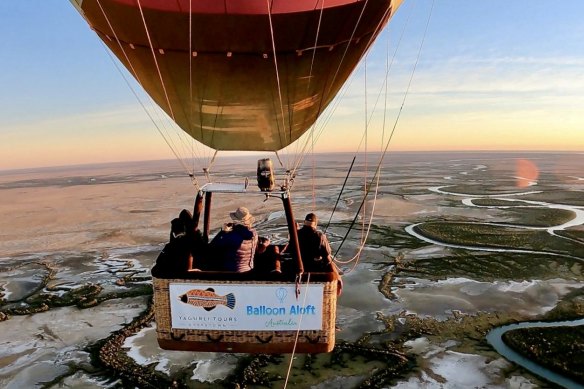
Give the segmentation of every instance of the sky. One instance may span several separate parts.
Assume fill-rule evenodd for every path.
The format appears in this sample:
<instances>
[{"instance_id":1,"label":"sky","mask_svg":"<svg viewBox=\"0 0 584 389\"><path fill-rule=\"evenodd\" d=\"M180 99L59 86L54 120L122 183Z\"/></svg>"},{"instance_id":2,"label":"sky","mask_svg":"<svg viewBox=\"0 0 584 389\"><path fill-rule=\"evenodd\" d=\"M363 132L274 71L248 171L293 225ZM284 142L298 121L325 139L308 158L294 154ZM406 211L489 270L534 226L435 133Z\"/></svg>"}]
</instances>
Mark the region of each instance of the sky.
<instances>
[{"instance_id":1,"label":"sky","mask_svg":"<svg viewBox=\"0 0 584 389\"><path fill-rule=\"evenodd\" d=\"M390 69L384 139L395 124L395 131L388 148L393 151L493 150L517 151L532 150L584 152L584 24L580 21L584 11L584 1L510 0L471 1L467 0L405 0L343 93L315 146L316 151L353 151L362 138L367 116L375 117L368 125L368 150L381 147L383 95L374 114L371 110L383 84L388 58L394 58ZM1 0L0 8L0 170L89 163L173 158L173 154L147 115L99 40L68 0Z\"/></svg>"}]
</instances>

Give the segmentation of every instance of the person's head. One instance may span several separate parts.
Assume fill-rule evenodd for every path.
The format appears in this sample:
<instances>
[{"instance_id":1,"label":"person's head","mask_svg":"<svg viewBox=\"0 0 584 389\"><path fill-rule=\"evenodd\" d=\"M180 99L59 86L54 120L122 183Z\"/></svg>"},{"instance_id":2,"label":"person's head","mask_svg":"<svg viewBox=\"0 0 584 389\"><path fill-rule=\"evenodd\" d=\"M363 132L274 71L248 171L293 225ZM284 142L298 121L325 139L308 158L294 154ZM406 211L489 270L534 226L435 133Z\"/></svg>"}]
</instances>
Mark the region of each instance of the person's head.
<instances>
[{"instance_id":1,"label":"person's head","mask_svg":"<svg viewBox=\"0 0 584 389\"><path fill-rule=\"evenodd\" d=\"M251 226L255 220L255 219L251 214L247 208L243 207L239 207L236 211L230 213L230 216L232 220L236 223L251 227Z\"/></svg>"},{"instance_id":2,"label":"person's head","mask_svg":"<svg viewBox=\"0 0 584 389\"><path fill-rule=\"evenodd\" d=\"M186 227L183 221L184 220L178 219L180 218L176 218L171 221L171 235L170 233L171 240L181 238L179 237L185 236L186 232Z\"/></svg>"},{"instance_id":3,"label":"person's head","mask_svg":"<svg viewBox=\"0 0 584 389\"><path fill-rule=\"evenodd\" d=\"M307 226L311 227L316 228L318 221L318 220L317 216L313 213L308 213L310 214L307 214L304 221L304 225Z\"/></svg>"},{"instance_id":4,"label":"person's head","mask_svg":"<svg viewBox=\"0 0 584 389\"><path fill-rule=\"evenodd\" d=\"M261 254L265 252L270 244L270 239L267 237L259 237L258 240L258 244L256 248L256 252L259 254Z\"/></svg>"},{"instance_id":5,"label":"person's head","mask_svg":"<svg viewBox=\"0 0 584 389\"><path fill-rule=\"evenodd\" d=\"M186 232L189 233L194 229L194 224L191 212L185 209L183 209L180 213L178 219L184 224Z\"/></svg>"}]
</instances>

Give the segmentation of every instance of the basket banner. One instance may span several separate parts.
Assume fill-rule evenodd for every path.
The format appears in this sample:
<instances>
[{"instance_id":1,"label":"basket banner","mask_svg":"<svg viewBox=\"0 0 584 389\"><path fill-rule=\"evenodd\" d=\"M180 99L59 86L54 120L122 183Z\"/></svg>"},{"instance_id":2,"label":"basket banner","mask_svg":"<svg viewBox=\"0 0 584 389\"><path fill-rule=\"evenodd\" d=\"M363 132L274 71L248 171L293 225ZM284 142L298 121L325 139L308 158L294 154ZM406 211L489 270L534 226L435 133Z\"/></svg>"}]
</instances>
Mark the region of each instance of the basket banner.
<instances>
[{"instance_id":1,"label":"basket banner","mask_svg":"<svg viewBox=\"0 0 584 389\"><path fill-rule=\"evenodd\" d=\"M281 331L299 330L322 330L323 312L323 292L324 288L323 284L301 285L299 298L296 298L294 285L282 284L260 285L203 283L169 283L169 292L172 328L179 329L223 330Z\"/></svg>"}]
</instances>

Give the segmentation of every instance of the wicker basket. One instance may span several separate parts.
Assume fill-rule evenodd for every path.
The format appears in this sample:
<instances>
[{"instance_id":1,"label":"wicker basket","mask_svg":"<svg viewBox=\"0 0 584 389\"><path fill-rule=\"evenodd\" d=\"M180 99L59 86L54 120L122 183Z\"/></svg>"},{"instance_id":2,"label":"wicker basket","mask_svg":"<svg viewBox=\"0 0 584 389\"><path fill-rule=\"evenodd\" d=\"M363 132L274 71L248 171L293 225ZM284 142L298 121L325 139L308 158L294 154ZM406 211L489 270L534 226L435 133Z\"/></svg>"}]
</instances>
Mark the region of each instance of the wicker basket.
<instances>
[{"instance_id":1,"label":"wicker basket","mask_svg":"<svg viewBox=\"0 0 584 389\"><path fill-rule=\"evenodd\" d=\"M314 353L330 352L334 348L337 290L337 275L320 277L316 273L307 286L303 282L302 287L315 288L311 291L322 290L322 308L317 307L316 312L322 312L322 320L316 318L321 325L321 329L298 330L300 323L296 329L276 330L236 329L173 328L171 293L173 289L195 289L200 292L210 284L230 288L253 288L256 296L262 292L261 287L269 287L296 288L296 283L288 281L270 281L210 279L167 279L153 277L154 301L158 343L161 348L172 350L218 352L259 353ZM201 312L203 316L208 308L197 306L189 308L194 312ZM223 312L229 311L225 306L217 309ZM302 302L302 294L297 301Z\"/></svg>"}]
</instances>

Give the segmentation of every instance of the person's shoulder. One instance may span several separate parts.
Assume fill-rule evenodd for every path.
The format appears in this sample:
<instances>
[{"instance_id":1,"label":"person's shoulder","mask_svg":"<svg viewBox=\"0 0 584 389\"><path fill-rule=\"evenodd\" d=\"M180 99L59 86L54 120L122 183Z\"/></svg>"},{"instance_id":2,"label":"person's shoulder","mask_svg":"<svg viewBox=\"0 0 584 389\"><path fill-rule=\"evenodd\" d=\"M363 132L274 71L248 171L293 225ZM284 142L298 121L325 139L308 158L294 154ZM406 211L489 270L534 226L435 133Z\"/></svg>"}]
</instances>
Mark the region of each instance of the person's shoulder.
<instances>
[{"instance_id":1,"label":"person's shoulder","mask_svg":"<svg viewBox=\"0 0 584 389\"><path fill-rule=\"evenodd\" d=\"M255 229L245 226L246 225L237 224L236 226L235 224L233 231L234 231L243 236L248 237L254 236L258 234L257 233Z\"/></svg>"},{"instance_id":2,"label":"person's shoulder","mask_svg":"<svg viewBox=\"0 0 584 389\"><path fill-rule=\"evenodd\" d=\"M297 234L300 236L307 235L310 233L311 233L311 229L306 227L305 225L297 230Z\"/></svg>"}]
</instances>

